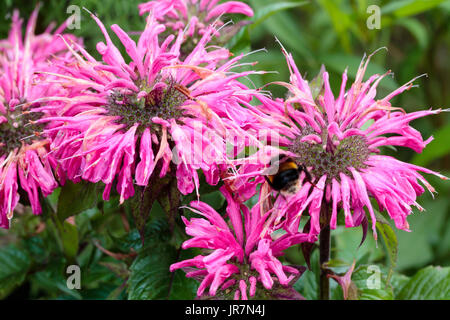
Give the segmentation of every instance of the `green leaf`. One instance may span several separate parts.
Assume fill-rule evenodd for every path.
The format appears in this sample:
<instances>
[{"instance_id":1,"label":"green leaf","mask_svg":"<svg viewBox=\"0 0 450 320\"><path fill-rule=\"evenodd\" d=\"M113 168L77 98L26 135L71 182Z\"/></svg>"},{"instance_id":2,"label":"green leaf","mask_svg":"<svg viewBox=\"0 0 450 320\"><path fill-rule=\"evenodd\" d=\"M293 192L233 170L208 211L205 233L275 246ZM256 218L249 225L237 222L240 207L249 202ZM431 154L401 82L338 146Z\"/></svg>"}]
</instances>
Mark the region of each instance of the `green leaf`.
<instances>
[{"instance_id":1,"label":"green leaf","mask_svg":"<svg viewBox=\"0 0 450 320\"><path fill-rule=\"evenodd\" d=\"M340 226L335 229L332 234L335 244L332 254L333 259L336 259L347 262L349 266L353 260L356 260L357 265L374 262L384 256L382 248L377 247L375 240L372 236L368 236L362 246L361 244L360 246L363 232L360 228L345 228Z\"/></svg>"},{"instance_id":2,"label":"green leaf","mask_svg":"<svg viewBox=\"0 0 450 320\"><path fill-rule=\"evenodd\" d=\"M75 183L67 181L65 185L63 186L59 197L57 211L58 218L63 221L69 217L76 215L84 211L94 207L97 203L97 184L90 183L86 182Z\"/></svg>"},{"instance_id":3,"label":"green leaf","mask_svg":"<svg viewBox=\"0 0 450 320\"><path fill-rule=\"evenodd\" d=\"M402 300L446 300L450 299L450 267L441 268L441 267L429 266L417 272L402 289L396 298Z\"/></svg>"},{"instance_id":4,"label":"green leaf","mask_svg":"<svg viewBox=\"0 0 450 320\"><path fill-rule=\"evenodd\" d=\"M415 212L407 218L412 232L407 232L400 230L396 231L399 243L398 258L397 266L396 270L402 270L412 268L421 268L432 262L434 258L433 243L439 248L447 246L442 238L440 230L445 224L449 201L448 197L440 197L434 200L430 199L422 204L426 211L422 212Z\"/></svg>"},{"instance_id":5,"label":"green leaf","mask_svg":"<svg viewBox=\"0 0 450 320\"><path fill-rule=\"evenodd\" d=\"M410 278L404 275L397 272L394 272L391 278L390 283L390 284L393 289L394 296L395 298L398 294L408 282L409 282Z\"/></svg>"},{"instance_id":6,"label":"green leaf","mask_svg":"<svg viewBox=\"0 0 450 320\"><path fill-rule=\"evenodd\" d=\"M206 203L207 203L216 210L219 210L223 205L225 201L225 199L223 195L220 191L217 190L217 191L204 195L202 195L200 196L200 200Z\"/></svg>"},{"instance_id":7,"label":"green leaf","mask_svg":"<svg viewBox=\"0 0 450 320\"><path fill-rule=\"evenodd\" d=\"M320 70L316 77L309 82L309 84L312 96L314 100L321 94L323 93L324 87L323 75L326 70L324 65L322 65Z\"/></svg>"},{"instance_id":8,"label":"green leaf","mask_svg":"<svg viewBox=\"0 0 450 320\"><path fill-rule=\"evenodd\" d=\"M376 218L377 220L376 225L377 233L382 236L385 247L387 254L389 265L389 273L387 279L388 284L391 277L397 261L398 255L398 240L396 235L389 223L382 215L376 212Z\"/></svg>"},{"instance_id":9,"label":"green leaf","mask_svg":"<svg viewBox=\"0 0 450 320\"><path fill-rule=\"evenodd\" d=\"M170 300L191 300L195 299L197 290L199 286L199 282L191 278L187 278L185 273L181 270L177 270L173 276L173 284L171 289Z\"/></svg>"},{"instance_id":10,"label":"green leaf","mask_svg":"<svg viewBox=\"0 0 450 320\"><path fill-rule=\"evenodd\" d=\"M266 5L265 7L259 8L256 10L255 15L252 20L253 22L250 28L252 30L260 24L266 20L273 15L284 10L302 6L308 3L307 1L304 1L300 2L277 2Z\"/></svg>"},{"instance_id":11,"label":"green leaf","mask_svg":"<svg viewBox=\"0 0 450 320\"><path fill-rule=\"evenodd\" d=\"M54 258L50 260L44 270L31 274L30 277L31 288L32 292L40 292L40 297L42 297L42 291L46 291L49 296L46 298L54 298L63 295L71 299L83 299L78 289L76 290L69 289L67 285L66 262L64 258L55 256ZM84 281L84 275L82 271L81 279Z\"/></svg>"},{"instance_id":12,"label":"green leaf","mask_svg":"<svg viewBox=\"0 0 450 320\"><path fill-rule=\"evenodd\" d=\"M79 245L78 232L77 227L73 225L66 221L65 220L60 231L60 234L64 252L65 254L68 259L74 259L76 256L78 251Z\"/></svg>"},{"instance_id":13,"label":"green leaf","mask_svg":"<svg viewBox=\"0 0 450 320\"><path fill-rule=\"evenodd\" d=\"M393 300L393 293L391 288L386 284L387 280L383 275L382 268L376 265L364 265L359 267L352 273L352 281L358 289L358 294L359 300Z\"/></svg>"},{"instance_id":14,"label":"green leaf","mask_svg":"<svg viewBox=\"0 0 450 320\"><path fill-rule=\"evenodd\" d=\"M319 279L320 275L319 260L319 250L314 250L311 256L311 266L312 270L307 269L302 275L298 281L293 285L294 289L302 295L308 300L319 300ZM341 287L334 281L330 279L330 295L333 300L343 299Z\"/></svg>"},{"instance_id":15,"label":"green leaf","mask_svg":"<svg viewBox=\"0 0 450 320\"><path fill-rule=\"evenodd\" d=\"M176 261L176 250L172 246L165 244L157 244L145 248L141 251L131 266L130 269L131 274L128 282L128 299L133 300L142 300L167 299L169 294L169 289L171 281L171 273L169 269L170 265Z\"/></svg>"},{"instance_id":16,"label":"green leaf","mask_svg":"<svg viewBox=\"0 0 450 320\"><path fill-rule=\"evenodd\" d=\"M16 287L20 286L25 279L30 266L30 260L28 255L26 251L15 246L11 245L1 249L0 252L0 299L2 299L9 295Z\"/></svg>"},{"instance_id":17,"label":"green leaf","mask_svg":"<svg viewBox=\"0 0 450 320\"><path fill-rule=\"evenodd\" d=\"M421 153L415 154L412 160L413 163L420 166L426 166L432 161L440 158L450 153L450 144L447 142L450 135L450 123L436 131L434 136L434 140L430 143L427 146Z\"/></svg>"},{"instance_id":18,"label":"green leaf","mask_svg":"<svg viewBox=\"0 0 450 320\"><path fill-rule=\"evenodd\" d=\"M293 18L286 11L282 11L277 14L272 16L263 24L266 31L278 38L285 47L288 52L293 51L300 55L306 59L306 63L311 63L316 57L312 53L312 51L302 33L302 31L299 26Z\"/></svg>"},{"instance_id":19,"label":"green leaf","mask_svg":"<svg viewBox=\"0 0 450 320\"><path fill-rule=\"evenodd\" d=\"M333 0L319 0L318 2L329 15L334 28L339 38L344 49L349 52L351 51L349 32L348 31L353 27L354 23L350 16L339 7L339 3Z\"/></svg>"},{"instance_id":20,"label":"green leaf","mask_svg":"<svg viewBox=\"0 0 450 320\"><path fill-rule=\"evenodd\" d=\"M236 55L249 52L251 49L251 44L250 35L248 27L243 27L237 34L237 35L230 40L227 44L227 47Z\"/></svg>"},{"instance_id":21,"label":"green leaf","mask_svg":"<svg viewBox=\"0 0 450 320\"><path fill-rule=\"evenodd\" d=\"M429 36L425 27L418 20L411 18L405 18L396 21L396 24L401 26L407 29L416 39L420 47L424 49L428 46L429 38L428 39Z\"/></svg>"},{"instance_id":22,"label":"green leaf","mask_svg":"<svg viewBox=\"0 0 450 320\"><path fill-rule=\"evenodd\" d=\"M397 17L404 17L418 14L427 11L436 7L443 3L446 0L405 0L399 1L392 2L382 8L381 13L384 14L392 14Z\"/></svg>"}]
</instances>

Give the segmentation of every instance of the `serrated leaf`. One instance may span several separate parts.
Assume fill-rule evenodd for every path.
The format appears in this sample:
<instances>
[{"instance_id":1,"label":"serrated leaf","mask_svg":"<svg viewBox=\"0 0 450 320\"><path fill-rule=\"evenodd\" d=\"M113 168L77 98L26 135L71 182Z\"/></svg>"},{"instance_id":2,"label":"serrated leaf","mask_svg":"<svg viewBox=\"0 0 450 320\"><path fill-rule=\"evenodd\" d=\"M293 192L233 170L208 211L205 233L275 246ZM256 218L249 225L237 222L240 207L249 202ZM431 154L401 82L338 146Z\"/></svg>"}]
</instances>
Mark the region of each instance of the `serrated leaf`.
<instances>
[{"instance_id":1,"label":"serrated leaf","mask_svg":"<svg viewBox=\"0 0 450 320\"><path fill-rule=\"evenodd\" d=\"M86 210L93 208L97 203L97 184L89 183L85 182L75 183L68 181L62 188L59 196L57 210L57 214L60 221L63 221L69 217L76 215Z\"/></svg>"},{"instance_id":2,"label":"serrated leaf","mask_svg":"<svg viewBox=\"0 0 450 320\"><path fill-rule=\"evenodd\" d=\"M15 246L11 245L0 250L0 299L2 299L9 295L16 287L20 286L25 279L30 265L30 259L26 251Z\"/></svg>"},{"instance_id":3,"label":"serrated leaf","mask_svg":"<svg viewBox=\"0 0 450 320\"><path fill-rule=\"evenodd\" d=\"M430 266L418 271L404 286L396 298L402 300L446 300L450 299L450 267L440 267Z\"/></svg>"},{"instance_id":4,"label":"serrated leaf","mask_svg":"<svg viewBox=\"0 0 450 320\"><path fill-rule=\"evenodd\" d=\"M165 244L158 244L143 248L133 263L130 268L130 277L128 281L128 299L133 300L144 300L167 299L172 275L169 269L170 265L175 262L176 256L176 250L172 246Z\"/></svg>"},{"instance_id":5,"label":"serrated leaf","mask_svg":"<svg viewBox=\"0 0 450 320\"><path fill-rule=\"evenodd\" d=\"M374 265L366 265L364 266L360 266L356 269L352 275L352 281L358 289L358 296L359 300L393 300L393 293L391 288L386 283L386 278L385 278L381 267Z\"/></svg>"}]
</instances>

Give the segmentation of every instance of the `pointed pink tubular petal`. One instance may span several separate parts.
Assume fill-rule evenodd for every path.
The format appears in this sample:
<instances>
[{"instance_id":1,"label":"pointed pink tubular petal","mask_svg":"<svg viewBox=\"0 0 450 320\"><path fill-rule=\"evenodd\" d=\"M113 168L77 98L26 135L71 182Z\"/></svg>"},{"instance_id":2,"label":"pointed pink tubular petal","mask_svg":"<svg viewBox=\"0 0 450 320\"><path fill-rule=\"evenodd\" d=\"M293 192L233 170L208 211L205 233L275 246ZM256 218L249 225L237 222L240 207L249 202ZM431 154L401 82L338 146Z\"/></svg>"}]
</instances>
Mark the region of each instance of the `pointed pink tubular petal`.
<instances>
[{"instance_id":1,"label":"pointed pink tubular petal","mask_svg":"<svg viewBox=\"0 0 450 320\"><path fill-rule=\"evenodd\" d=\"M320 233L320 213L322 204L322 200L324 195L325 184L327 176L323 175L317 183L311 194L309 198L312 198L309 210L311 218L311 222L310 235L316 235Z\"/></svg>"},{"instance_id":2,"label":"pointed pink tubular petal","mask_svg":"<svg viewBox=\"0 0 450 320\"><path fill-rule=\"evenodd\" d=\"M37 181L30 176L21 168L19 168L19 174L21 185L23 184L27 186L22 189L26 190L29 201L30 201L33 213L37 215L41 214L42 211L39 200L38 185Z\"/></svg>"},{"instance_id":3,"label":"pointed pink tubular petal","mask_svg":"<svg viewBox=\"0 0 450 320\"><path fill-rule=\"evenodd\" d=\"M122 66L126 64L120 52L114 44L109 36L107 31L105 27L101 21L93 14L90 15L96 22L100 28L106 40L106 45L100 42L97 44L97 48L105 61L107 63L114 66Z\"/></svg>"},{"instance_id":4,"label":"pointed pink tubular petal","mask_svg":"<svg viewBox=\"0 0 450 320\"><path fill-rule=\"evenodd\" d=\"M194 182L193 181L193 177L197 174L196 171L189 166L184 164L185 163L181 163L177 168L176 174L177 180L177 186L180 192L185 195L189 194L194 190L195 186Z\"/></svg>"},{"instance_id":5,"label":"pointed pink tubular petal","mask_svg":"<svg viewBox=\"0 0 450 320\"><path fill-rule=\"evenodd\" d=\"M311 135L305 135L305 136L301 138L300 142L309 142L318 143L318 144L322 143L322 139L318 135L314 134L309 134Z\"/></svg>"},{"instance_id":6,"label":"pointed pink tubular petal","mask_svg":"<svg viewBox=\"0 0 450 320\"><path fill-rule=\"evenodd\" d=\"M136 140L135 133L137 129L138 125L136 125L129 130L129 134L128 143L124 149L124 155L123 159L122 168L119 174L117 189L120 195L120 204L124 203L124 200L129 198L134 195L132 172L134 162L135 154L135 148Z\"/></svg>"},{"instance_id":7,"label":"pointed pink tubular petal","mask_svg":"<svg viewBox=\"0 0 450 320\"><path fill-rule=\"evenodd\" d=\"M335 101L334 96L331 90L329 82L329 77L328 72L324 72L323 75L324 86L325 88L324 95L325 109L327 114L328 120L329 124L330 123L334 122L335 108Z\"/></svg>"},{"instance_id":8,"label":"pointed pink tubular petal","mask_svg":"<svg viewBox=\"0 0 450 320\"><path fill-rule=\"evenodd\" d=\"M27 26L26 29L26 34L25 36L26 42L25 46L28 47L24 50L29 50L31 45L30 41L32 41L35 32L35 28L38 15L39 8L39 4L33 11L28 20Z\"/></svg>"},{"instance_id":9,"label":"pointed pink tubular petal","mask_svg":"<svg viewBox=\"0 0 450 320\"><path fill-rule=\"evenodd\" d=\"M226 188L225 186L221 186L220 190L226 199L228 205L226 210L229 217L233 226L238 242L242 247L244 243L243 225L242 222L242 215L240 209L240 204L234 200L230 192Z\"/></svg>"},{"instance_id":10,"label":"pointed pink tubular petal","mask_svg":"<svg viewBox=\"0 0 450 320\"><path fill-rule=\"evenodd\" d=\"M205 203L200 201L192 201L190 204L191 207L198 210L199 211L194 211L197 213L205 217L215 226L221 229L230 231L229 230L229 228L227 224L221 215L215 211L212 207Z\"/></svg>"},{"instance_id":11,"label":"pointed pink tubular petal","mask_svg":"<svg viewBox=\"0 0 450 320\"><path fill-rule=\"evenodd\" d=\"M243 14L250 17L253 16L253 10L246 4L241 2L235 1L229 1L224 3L217 6L211 10L209 12L206 18L205 17L205 21L208 21L213 18L221 15L225 13L238 13Z\"/></svg>"},{"instance_id":12,"label":"pointed pink tubular petal","mask_svg":"<svg viewBox=\"0 0 450 320\"><path fill-rule=\"evenodd\" d=\"M162 129L162 135L160 143L160 147L158 152L156 156L155 157L151 171L153 171L159 160L160 159L161 159L166 151L167 146L168 148L167 133L167 128L163 126Z\"/></svg>"},{"instance_id":13,"label":"pointed pink tubular petal","mask_svg":"<svg viewBox=\"0 0 450 320\"><path fill-rule=\"evenodd\" d=\"M221 290L225 290L230 287L234 285L236 282L236 280L235 279L232 279L228 280L222 285Z\"/></svg>"},{"instance_id":14,"label":"pointed pink tubular petal","mask_svg":"<svg viewBox=\"0 0 450 320\"><path fill-rule=\"evenodd\" d=\"M332 208L332 217L331 215L330 225L331 229L335 229L337 224L337 205L340 200L341 196L340 195L340 186L336 179L333 178L332 183L332 201L333 199Z\"/></svg>"},{"instance_id":15,"label":"pointed pink tubular petal","mask_svg":"<svg viewBox=\"0 0 450 320\"><path fill-rule=\"evenodd\" d=\"M239 288L241 293L242 299L243 300L248 300L247 293L247 285L245 281L241 279L239 283Z\"/></svg>"},{"instance_id":16,"label":"pointed pink tubular petal","mask_svg":"<svg viewBox=\"0 0 450 320\"><path fill-rule=\"evenodd\" d=\"M202 296L205 290L212 282L214 278L214 274L208 274L201 283L197 291L197 295L198 297Z\"/></svg>"},{"instance_id":17,"label":"pointed pink tubular petal","mask_svg":"<svg viewBox=\"0 0 450 320\"><path fill-rule=\"evenodd\" d=\"M342 80L341 84L340 91L339 95L335 103L335 109L339 120L340 120L344 119L341 117L343 116L341 112L345 101L345 89L347 81L347 69L346 67L345 71L342 76Z\"/></svg>"},{"instance_id":18,"label":"pointed pink tubular petal","mask_svg":"<svg viewBox=\"0 0 450 320\"><path fill-rule=\"evenodd\" d=\"M372 221L372 229L374 236L375 240L377 240L376 223L376 219L375 214L374 212L367 193L367 188L359 172L355 169L351 167L349 169L352 173L355 180L355 185L357 193L358 191L359 196L364 204L366 205L369 211Z\"/></svg>"},{"instance_id":19,"label":"pointed pink tubular petal","mask_svg":"<svg viewBox=\"0 0 450 320\"><path fill-rule=\"evenodd\" d=\"M249 293L252 298L254 296L256 292L256 288L257 280L254 276L251 276L249 279L250 284L250 288Z\"/></svg>"},{"instance_id":20,"label":"pointed pink tubular petal","mask_svg":"<svg viewBox=\"0 0 450 320\"><path fill-rule=\"evenodd\" d=\"M138 69L139 74L141 78L143 78L145 73L144 71L144 67L142 61L143 61L143 57L141 56L137 50L136 44L120 27L116 24L115 24L111 26L111 28L116 34L124 46L126 50L126 51L131 58Z\"/></svg>"},{"instance_id":21,"label":"pointed pink tubular petal","mask_svg":"<svg viewBox=\"0 0 450 320\"><path fill-rule=\"evenodd\" d=\"M141 160L137 166L135 176L136 180L136 184L142 186L146 186L153 171L153 166L154 156L152 148L151 134L149 128L146 128L143 133L141 137L140 150L140 158Z\"/></svg>"},{"instance_id":22,"label":"pointed pink tubular petal","mask_svg":"<svg viewBox=\"0 0 450 320\"><path fill-rule=\"evenodd\" d=\"M116 88L126 88L131 90L135 92L139 92L139 88L131 81L123 79L118 79L111 82L107 85L105 86L104 90L107 91Z\"/></svg>"},{"instance_id":23,"label":"pointed pink tubular petal","mask_svg":"<svg viewBox=\"0 0 450 320\"><path fill-rule=\"evenodd\" d=\"M111 187L112 189L112 183L108 184L106 184L104 190L103 195L102 193L103 200L108 201L110 197Z\"/></svg>"},{"instance_id":24,"label":"pointed pink tubular petal","mask_svg":"<svg viewBox=\"0 0 450 320\"><path fill-rule=\"evenodd\" d=\"M210 286L210 288L209 293L214 296L216 293L221 284L233 274L239 272L239 269L234 265L228 264L222 265L219 269L214 271L214 278Z\"/></svg>"},{"instance_id":25,"label":"pointed pink tubular petal","mask_svg":"<svg viewBox=\"0 0 450 320\"><path fill-rule=\"evenodd\" d=\"M7 161L6 167L2 169L0 166L0 175L4 179L0 185L0 207L1 223L2 227L9 228L9 223L8 219L12 219L13 212L19 200L18 186L17 181L17 163L14 161Z\"/></svg>"},{"instance_id":26,"label":"pointed pink tubular petal","mask_svg":"<svg viewBox=\"0 0 450 320\"><path fill-rule=\"evenodd\" d=\"M342 206L344 210L345 218L345 223L346 227L353 227L353 221L352 216L350 210L351 203L350 202L350 189L349 180L350 180L344 173L340 173L341 183L341 194Z\"/></svg>"},{"instance_id":27,"label":"pointed pink tubular petal","mask_svg":"<svg viewBox=\"0 0 450 320\"><path fill-rule=\"evenodd\" d=\"M197 256L191 259L186 260L172 264L169 269L171 271L169 272L174 272L175 270L180 269L186 267L190 267L203 268L206 266L205 265L203 261L204 257L200 255L197 255Z\"/></svg>"},{"instance_id":28,"label":"pointed pink tubular petal","mask_svg":"<svg viewBox=\"0 0 450 320\"><path fill-rule=\"evenodd\" d=\"M209 11L221 0L200 0L200 5L199 7L201 11Z\"/></svg>"}]
</instances>

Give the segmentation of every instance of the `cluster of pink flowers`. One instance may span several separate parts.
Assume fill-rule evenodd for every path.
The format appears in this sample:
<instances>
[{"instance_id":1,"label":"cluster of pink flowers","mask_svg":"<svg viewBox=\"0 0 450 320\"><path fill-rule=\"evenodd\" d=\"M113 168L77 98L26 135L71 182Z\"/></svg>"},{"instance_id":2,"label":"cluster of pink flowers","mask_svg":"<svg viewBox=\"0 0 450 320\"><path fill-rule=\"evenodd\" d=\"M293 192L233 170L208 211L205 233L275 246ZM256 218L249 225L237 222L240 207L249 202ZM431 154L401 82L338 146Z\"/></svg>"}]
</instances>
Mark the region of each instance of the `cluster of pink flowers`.
<instances>
[{"instance_id":1,"label":"cluster of pink flowers","mask_svg":"<svg viewBox=\"0 0 450 320\"><path fill-rule=\"evenodd\" d=\"M237 1L228 1L218 4L219 0L154 0L139 5L140 14L148 13L153 14L155 18L166 26L174 31L185 31L187 37L193 37L197 34L201 36L207 32L211 24L215 24L218 28L224 24L220 19L225 14L241 14L249 17L253 17L253 10L245 3Z\"/></svg>"},{"instance_id":2,"label":"cluster of pink flowers","mask_svg":"<svg viewBox=\"0 0 450 320\"><path fill-rule=\"evenodd\" d=\"M417 196L425 192L419 181L432 193L436 191L419 172L436 175L442 179L448 178L428 169L400 161L390 156L380 155L380 146L399 146L408 147L419 153L433 138L424 140L419 132L409 125L412 120L429 115L441 113L441 109L406 113L403 109L391 106L390 99L412 87L412 80L381 99L376 99L376 90L379 83L389 72L383 75L374 74L364 83L363 79L370 57L362 61L353 84L346 91L347 73L343 74L339 95L335 98L330 88L328 72L324 71L321 75L323 82L323 95L313 98L311 89L308 84L302 77L291 56L285 52L291 73L290 82L281 84L288 88L291 95L286 101L262 98L260 110L267 114L266 125L280 134L279 140L286 153L298 163L308 169L311 180L303 173L300 178L300 185L296 193L277 198L274 205L279 213L278 221L283 219L287 229L295 232L298 228L302 214L308 207L311 221L310 235L320 234L321 207L330 206L332 215L328 218L331 229L336 229L338 209L342 207L345 218L345 227L367 225L368 220L365 210L367 208L372 224L373 233L376 239L376 217L370 198L376 199L380 211L386 210L398 229L409 231L409 227L406 217L412 213L411 206L415 206L420 210L424 210L416 201Z\"/></svg>"},{"instance_id":3,"label":"cluster of pink flowers","mask_svg":"<svg viewBox=\"0 0 450 320\"><path fill-rule=\"evenodd\" d=\"M199 255L191 259L176 263L171 266L171 271L182 268L187 271L187 277L194 277L201 280L197 295L206 298L210 296L230 297L236 299L246 299L250 297L265 298L270 297L270 291L274 286L287 287L287 292L278 292L279 295L301 298L302 297L291 293L294 291L289 285L293 285L304 270L282 264L277 258L282 255L284 250L294 245L305 242L315 242L317 238L304 233L278 233L278 237L275 238L274 232L280 229L273 223L274 209L264 211L264 207L259 203L250 208L233 198L232 194L222 187L221 190L228 203L226 212L231 228L222 216L207 204L199 201L191 202L191 210L206 218L192 218L190 221L183 217L187 234L193 237L183 243L182 249L196 247L210 250L210 255ZM204 291L209 287L208 295Z\"/></svg>"},{"instance_id":4,"label":"cluster of pink flowers","mask_svg":"<svg viewBox=\"0 0 450 320\"><path fill-rule=\"evenodd\" d=\"M63 73L53 75L61 78L56 81L70 92L68 96L51 97L47 100L65 104L60 114L35 121L39 123L52 121L52 125L45 130L46 135L53 137L51 146L70 180L84 179L95 183L101 181L106 185L103 199L108 200L112 185L117 176L117 189L123 201L134 195L134 184L147 187L154 170L160 179L170 173L176 175L180 192L186 195L199 187L197 169L202 169L209 184L217 184L219 177L218 163L226 163L226 134L241 135L246 134L232 118L242 112L242 103L248 103L258 92L245 87L236 80L253 72L231 72L242 56L227 60L230 52L222 48L207 51L205 47L211 37L212 27L208 31L190 54L182 62L179 57L183 34L169 36L159 45L158 36L165 28L150 17L137 44L117 25L110 26L121 41L132 61L128 65L111 40L106 29L97 17L92 15L105 36L106 44L100 42L96 48L102 56L103 62L96 61L80 47L81 55L75 54L77 61L59 67ZM48 111L54 111L54 105L48 105Z\"/></svg>"},{"instance_id":5,"label":"cluster of pink flowers","mask_svg":"<svg viewBox=\"0 0 450 320\"><path fill-rule=\"evenodd\" d=\"M221 191L228 203L224 217L202 201L192 201L191 210L205 218L183 218L190 239L183 243L183 249L195 247L204 250L204 254L173 264L170 270L184 269L188 276L201 280L197 295L203 298L212 297L241 299L276 297L302 298L292 287L302 273L304 268L284 265L280 259L286 249L297 244L316 241L325 220L332 229L336 229L338 212L342 209L346 227L367 226L370 217L374 236L376 219L371 197L392 219L398 229L409 230L407 219L414 206L422 210L416 199L426 188L433 193L433 189L421 173L432 174L447 179L439 173L380 154L381 146L404 146L420 153L432 138L424 140L419 132L410 126L411 120L441 112L440 109L407 113L402 109L391 105L392 98L411 88L412 80L381 99L376 97L378 83L387 75L374 75L363 81L369 58L362 61L353 84L347 89L347 73L343 74L340 92L335 96L331 90L327 71L322 73L323 93L315 97L309 84L301 75L290 54L284 52L291 75L289 83L280 83L290 91L287 99L275 99L262 90L248 87L238 80L260 72L239 70L243 54L235 57L225 48L208 45L220 34L223 14L240 14L250 17L254 14L249 6L238 1L198 0L156 0L139 5L140 14L148 13L145 28L136 42L116 24L110 28L119 39L128 56L124 58L111 39L107 29L95 15L91 14L106 40L96 45L102 60L96 60L73 35L60 35L65 25L53 32L49 29L39 36L34 34L37 10L31 15L23 38L18 13L14 13L9 38L0 42L0 227L7 228L19 199L19 188L25 191L34 213L41 214L40 197L49 195L67 179L78 182L82 180L105 185L103 199L107 201L116 188L121 203L134 196L136 188L145 188L163 178L174 179L181 194L199 193L200 171L209 185L216 185L222 180ZM274 191L266 181L272 156L290 157L300 176L288 193ZM308 232L298 231L305 210L310 217ZM250 207L245 203L254 196L260 200ZM182 47L194 38L187 52ZM251 147L257 149L251 155L246 154Z\"/></svg>"},{"instance_id":6,"label":"cluster of pink flowers","mask_svg":"<svg viewBox=\"0 0 450 320\"><path fill-rule=\"evenodd\" d=\"M45 196L50 195L58 185L54 172L58 165L56 158L49 151L49 140L42 136L42 128L38 125L30 125L29 121L35 121L47 115L40 107L39 99L47 95L65 95L65 88L52 86L47 83L54 80L36 72L51 72L53 64L62 61L71 61L71 55L65 42L73 42L77 41L73 35L59 35L65 29L65 24L53 32L51 26L43 34L35 35L34 31L38 13L37 8L32 14L27 24L24 37L22 34L22 22L17 11L12 14L12 27L7 39L0 41L0 214L0 227L9 228L9 221L19 200L19 187L26 192L34 214L41 214L41 208L39 196L40 192Z\"/></svg>"}]
</instances>

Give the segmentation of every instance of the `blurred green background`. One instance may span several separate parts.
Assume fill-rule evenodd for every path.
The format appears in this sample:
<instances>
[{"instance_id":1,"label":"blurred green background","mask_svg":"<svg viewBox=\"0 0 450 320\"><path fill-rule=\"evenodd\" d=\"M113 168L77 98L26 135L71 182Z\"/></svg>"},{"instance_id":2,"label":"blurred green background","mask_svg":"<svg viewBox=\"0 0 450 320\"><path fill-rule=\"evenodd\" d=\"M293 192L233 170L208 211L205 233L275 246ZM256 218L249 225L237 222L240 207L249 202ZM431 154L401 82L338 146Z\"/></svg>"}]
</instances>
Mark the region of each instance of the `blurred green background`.
<instances>
[{"instance_id":1,"label":"blurred green background","mask_svg":"<svg viewBox=\"0 0 450 320\"><path fill-rule=\"evenodd\" d=\"M381 47L387 47L373 57L366 74L381 73L391 70L396 75L385 79L380 83L379 96L384 95L418 75L428 74L415 82L418 86L395 98L392 106L401 107L408 112L424 109L450 108L450 1L429 0L425 1L409 0L389 1L343 0L288 1L252 0L248 2L257 14L250 20L254 22L240 32L229 46L234 53L254 51L264 47L267 52L257 52L247 57L247 61L258 61L256 69L277 72L253 77L252 81L258 86L274 81L288 80L288 69L276 38L292 53L301 72L310 80L317 74L322 64L326 66L335 92L340 84L342 72L348 67L349 76L353 78L364 53L369 54ZM415 212L409 219L412 232L396 231L399 241L399 253L396 271L409 275L428 265L450 266L450 183L426 175L438 193L434 199L427 193L418 199L427 212ZM97 14L107 27L114 23L119 24L126 31L139 31L145 26L144 19L138 15L137 5L142 1L91 0L75 1L43 0L39 16L37 31L42 32L51 21L62 23L69 15L66 10L72 4L83 6ZM385 154L394 154L399 159L428 167L450 177L450 113L443 113L438 115L416 120L413 124L427 139L431 134L435 138L421 154L416 154L410 150L400 148L396 150L384 149ZM377 261L379 249L371 238L366 245L357 250L360 239L360 230L339 230L334 233L335 258L351 246L353 255L340 257L347 263L373 252L373 256L370 261ZM4 0L0 10L0 38L6 37L10 24L10 15L14 7L20 9L22 17L28 17L38 1L20 0ZM82 10L81 30L72 30L74 34L83 38L88 51L96 56L95 44L104 38L99 29L86 12ZM380 29L369 29L366 22L373 13L366 11L370 5L377 5L381 10ZM282 96L286 91L276 86L269 86L275 96ZM291 254L295 259L297 247Z\"/></svg>"}]
</instances>

